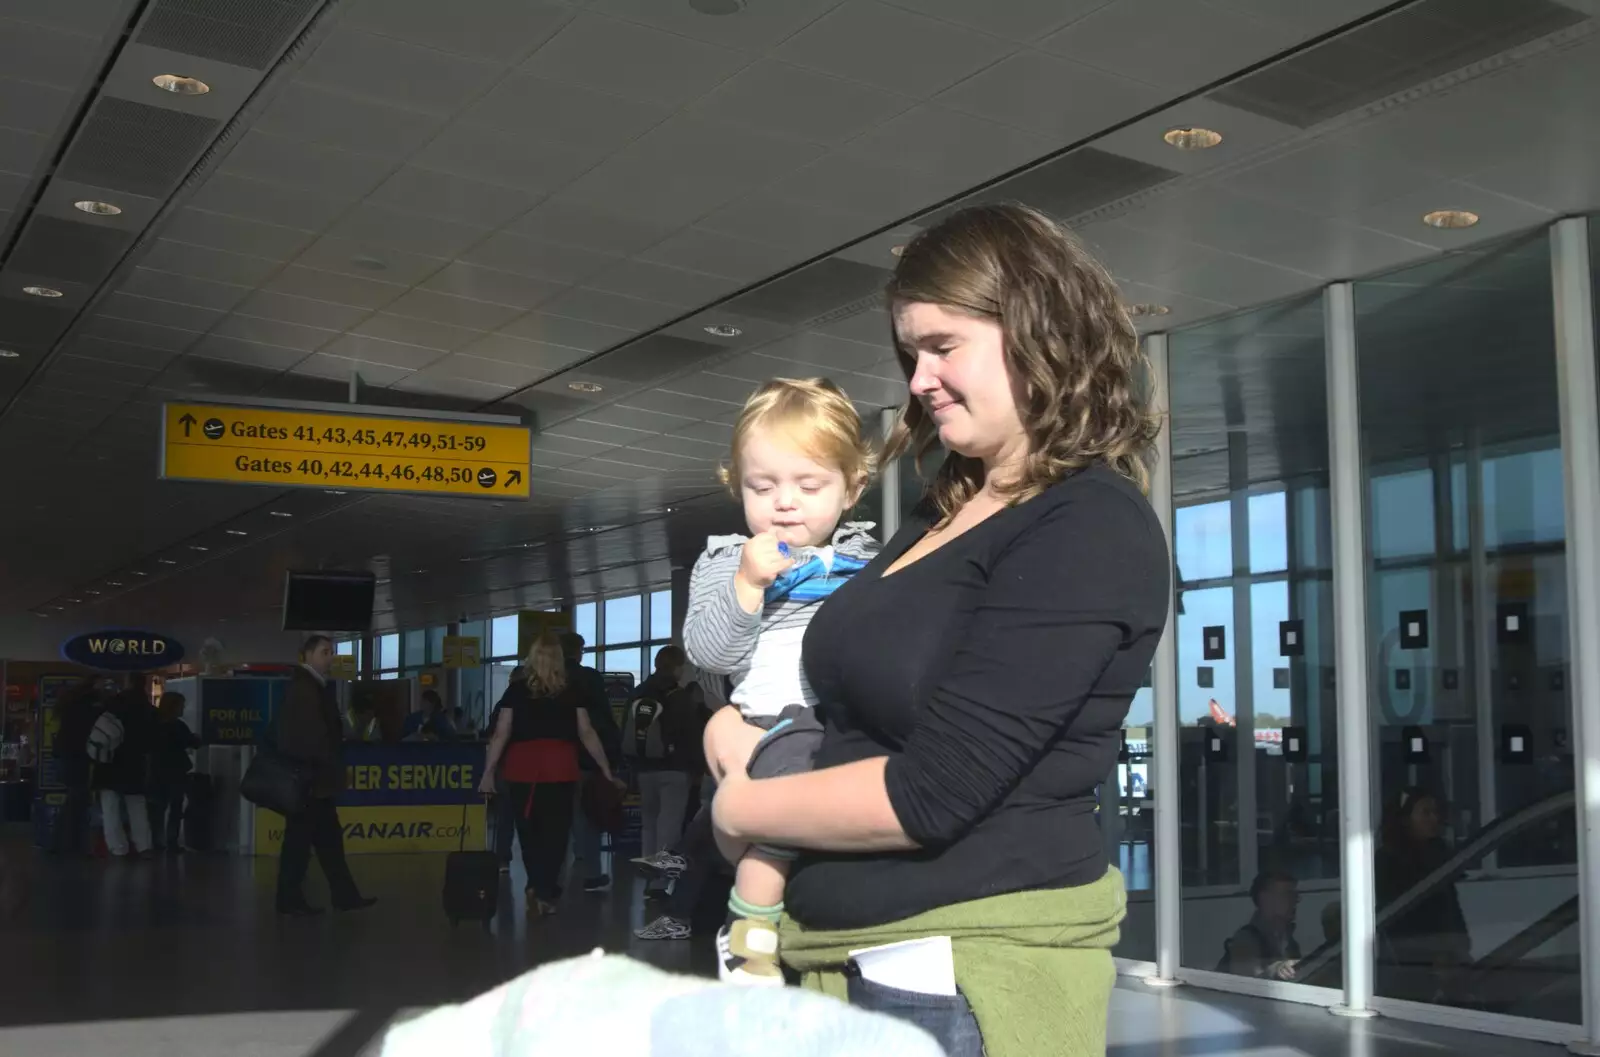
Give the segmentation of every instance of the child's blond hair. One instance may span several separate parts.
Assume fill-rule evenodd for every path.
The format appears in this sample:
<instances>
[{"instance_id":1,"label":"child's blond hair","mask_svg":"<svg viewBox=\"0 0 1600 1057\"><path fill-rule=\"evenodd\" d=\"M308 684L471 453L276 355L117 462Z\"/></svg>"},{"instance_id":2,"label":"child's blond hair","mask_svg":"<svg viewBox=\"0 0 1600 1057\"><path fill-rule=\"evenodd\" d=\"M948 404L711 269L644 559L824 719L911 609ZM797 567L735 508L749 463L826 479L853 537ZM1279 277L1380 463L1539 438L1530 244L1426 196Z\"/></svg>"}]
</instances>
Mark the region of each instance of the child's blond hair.
<instances>
[{"instance_id":1,"label":"child's blond hair","mask_svg":"<svg viewBox=\"0 0 1600 1057\"><path fill-rule=\"evenodd\" d=\"M729 464L719 468L719 477L737 499L740 491L742 449L751 432L759 428L778 432L796 443L800 450L819 463L836 467L853 490L863 489L877 467L877 448L864 436L860 416L842 389L829 379L817 377L806 379L773 379L763 384L748 398L735 424Z\"/></svg>"}]
</instances>

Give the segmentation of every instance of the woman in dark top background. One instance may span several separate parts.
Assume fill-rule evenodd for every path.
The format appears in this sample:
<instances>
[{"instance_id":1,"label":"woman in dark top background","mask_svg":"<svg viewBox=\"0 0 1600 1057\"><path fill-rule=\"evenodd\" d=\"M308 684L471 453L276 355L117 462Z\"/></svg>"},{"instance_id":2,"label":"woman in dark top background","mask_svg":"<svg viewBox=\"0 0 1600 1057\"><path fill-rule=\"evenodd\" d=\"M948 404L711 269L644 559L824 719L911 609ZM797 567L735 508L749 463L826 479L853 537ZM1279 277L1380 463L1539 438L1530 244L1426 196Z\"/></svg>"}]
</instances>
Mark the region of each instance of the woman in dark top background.
<instances>
[{"instance_id":1,"label":"woman in dark top background","mask_svg":"<svg viewBox=\"0 0 1600 1057\"><path fill-rule=\"evenodd\" d=\"M151 787L149 798L152 834L156 849L176 853L183 852L182 823L189 774L193 769L191 751L200 748L199 741L181 717L187 700L183 694L169 691L162 694L157 710L158 722L154 730L154 744L151 762Z\"/></svg>"},{"instance_id":2,"label":"woman in dark top background","mask_svg":"<svg viewBox=\"0 0 1600 1057\"><path fill-rule=\"evenodd\" d=\"M1059 225L1022 206L982 206L958 212L910 242L888 289L895 341L911 392L885 456L947 450L923 504L877 559L821 606L804 639L804 662L827 731L812 773L758 781L733 774L717 792L716 818L731 835L807 849L790 878L781 956L812 985L925 1026L953 1056L1102 1052L1114 969L1111 956L1125 904L1121 875L1108 865L1094 817L1095 789L1114 766L1127 707L1147 672L1169 608L1170 561L1162 530L1144 496L1147 454L1160 426L1144 402L1145 366L1135 330L1109 275ZM950 936L956 994L914 992L866 979L848 951L901 940Z\"/></svg>"},{"instance_id":3,"label":"woman in dark top background","mask_svg":"<svg viewBox=\"0 0 1600 1057\"><path fill-rule=\"evenodd\" d=\"M503 774L514 810L516 828L526 874L526 898L530 915L554 914L560 893L559 876L564 863L580 775L577 751L581 742L606 780L616 783L602 745L585 709L582 689L569 683L564 656L558 639L548 633L534 642L520 669L526 678L511 681L497 707L480 790L485 796L495 794L495 777L503 759Z\"/></svg>"}]
</instances>

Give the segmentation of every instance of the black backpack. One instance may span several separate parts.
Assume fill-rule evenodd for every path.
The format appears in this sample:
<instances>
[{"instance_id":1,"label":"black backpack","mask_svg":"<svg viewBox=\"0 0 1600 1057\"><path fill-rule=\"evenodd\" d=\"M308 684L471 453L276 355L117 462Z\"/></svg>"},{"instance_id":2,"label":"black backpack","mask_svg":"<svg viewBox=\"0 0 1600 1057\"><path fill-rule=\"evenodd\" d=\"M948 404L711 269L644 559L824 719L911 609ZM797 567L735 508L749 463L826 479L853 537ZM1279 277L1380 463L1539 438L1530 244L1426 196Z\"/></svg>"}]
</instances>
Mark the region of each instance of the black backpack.
<instances>
[{"instance_id":1,"label":"black backpack","mask_svg":"<svg viewBox=\"0 0 1600 1057\"><path fill-rule=\"evenodd\" d=\"M631 702L622 735L622 751L627 758L649 762L665 762L670 756L670 746L667 740L663 722L666 705L661 701L649 696L641 696Z\"/></svg>"}]
</instances>

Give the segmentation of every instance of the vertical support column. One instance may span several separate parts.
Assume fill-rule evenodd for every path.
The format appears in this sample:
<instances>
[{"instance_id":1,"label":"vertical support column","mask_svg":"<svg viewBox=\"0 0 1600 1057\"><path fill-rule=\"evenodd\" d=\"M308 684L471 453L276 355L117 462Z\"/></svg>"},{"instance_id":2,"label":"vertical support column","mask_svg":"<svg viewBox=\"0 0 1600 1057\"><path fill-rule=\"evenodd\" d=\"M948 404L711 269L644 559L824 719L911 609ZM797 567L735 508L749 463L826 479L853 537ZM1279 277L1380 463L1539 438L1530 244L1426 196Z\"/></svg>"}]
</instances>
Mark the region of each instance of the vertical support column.
<instances>
[{"instance_id":1,"label":"vertical support column","mask_svg":"<svg viewBox=\"0 0 1600 1057\"><path fill-rule=\"evenodd\" d=\"M1497 767L1496 752L1497 730L1495 722L1492 660L1495 638L1492 632L1495 616L1490 590L1483 507L1483 463L1481 438L1474 429L1467 454L1466 469L1466 488L1472 637L1469 642L1471 653L1476 742L1478 806L1474 824L1481 829L1498 817ZM1496 870L1498 852L1485 855L1481 865L1486 872Z\"/></svg>"},{"instance_id":2,"label":"vertical support column","mask_svg":"<svg viewBox=\"0 0 1600 1057\"><path fill-rule=\"evenodd\" d=\"M671 571L670 591L671 605L671 625L673 641L682 646L682 632L687 612L689 588L692 569L683 567L674 567Z\"/></svg>"},{"instance_id":3,"label":"vertical support column","mask_svg":"<svg viewBox=\"0 0 1600 1057\"><path fill-rule=\"evenodd\" d=\"M1176 986L1181 952L1181 896L1182 868L1179 759L1180 741L1177 689L1176 586L1174 582L1163 635L1155 653L1152 680L1154 714L1152 780L1155 838L1152 860L1156 915L1156 975L1145 982L1159 986ZM1167 334L1152 334L1145 339L1145 351L1150 364L1152 407L1163 416L1148 496L1166 535L1170 553L1175 554L1174 537L1172 457Z\"/></svg>"},{"instance_id":4,"label":"vertical support column","mask_svg":"<svg viewBox=\"0 0 1600 1057\"><path fill-rule=\"evenodd\" d=\"M1595 326L1588 223L1583 217L1558 220L1551 232L1556 349L1566 509L1566 556L1571 700L1578 817L1578 889L1581 894L1580 944L1585 1042L1572 1044L1573 1053L1600 1054L1600 883L1600 653L1594 646L1600 639L1600 412L1597 408Z\"/></svg>"},{"instance_id":5,"label":"vertical support column","mask_svg":"<svg viewBox=\"0 0 1600 1057\"><path fill-rule=\"evenodd\" d=\"M1371 720L1369 706L1365 517L1353 287L1347 282L1328 286L1324 300L1330 461L1330 510L1333 534L1336 708L1338 737L1338 780L1341 833L1341 888L1344 900L1342 920L1344 1003L1332 1011L1344 1016L1372 1017L1374 935L1375 925L1374 838L1371 802Z\"/></svg>"},{"instance_id":6,"label":"vertical support column","mask_svg":"<svg viewBox=\"0 0 1600 1057\"><path fill-rule=\"evenodd\" d=\"M880 466L880 483L881 505L879 525L881 543L886 545L898 531L901 523L900 499L901 493L901 466L898 459ZM885 408L880 411L879 421L880 439L887 440L899 416L900 408Z\"/></svg>"},{"instance_id":7,"label":"vertical support column","mask_svg":"<svg viewBox=\"0 0 1600 1057\"><path fill-rule=\"evenodd\" d=\"M1257 783L1257 755L1255 745L1253 630L1250 547L1248 445L1245 433L1230 432L1228 437L1233 620L1232 643L1235 694L1233 704L1236 727L1234 732L1239 884L1251 886L1259 867Z\"/></svg>"}]
</instances>

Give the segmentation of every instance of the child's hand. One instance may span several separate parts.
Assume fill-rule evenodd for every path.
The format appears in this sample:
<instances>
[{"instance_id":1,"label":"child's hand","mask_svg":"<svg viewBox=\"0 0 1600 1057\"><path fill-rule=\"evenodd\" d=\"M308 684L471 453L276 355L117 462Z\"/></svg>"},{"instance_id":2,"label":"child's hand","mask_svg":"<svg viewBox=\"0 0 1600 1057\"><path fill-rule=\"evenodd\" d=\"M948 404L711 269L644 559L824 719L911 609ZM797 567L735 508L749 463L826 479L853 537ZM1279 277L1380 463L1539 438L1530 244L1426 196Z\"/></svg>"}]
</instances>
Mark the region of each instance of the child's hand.
<instances>
[{"instance_id":1,"label":"child's hand","mask_svg":"<svg viewBox=\"0 0 1600 1057\"><path fill-rule=\"evenodd\" d=\"M791 566L792 560L780 547L780 543L776 536L768 531L752 537L745 545L742 552L739 574L748 584L763 590L772 585L781 573Z\"/></svg>"}]
</instances>

